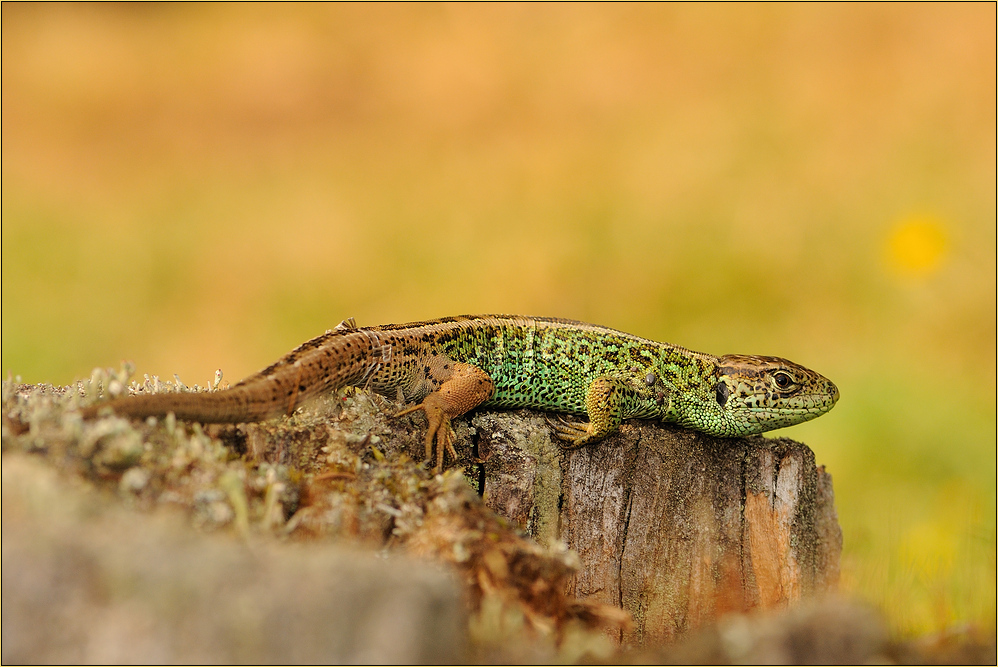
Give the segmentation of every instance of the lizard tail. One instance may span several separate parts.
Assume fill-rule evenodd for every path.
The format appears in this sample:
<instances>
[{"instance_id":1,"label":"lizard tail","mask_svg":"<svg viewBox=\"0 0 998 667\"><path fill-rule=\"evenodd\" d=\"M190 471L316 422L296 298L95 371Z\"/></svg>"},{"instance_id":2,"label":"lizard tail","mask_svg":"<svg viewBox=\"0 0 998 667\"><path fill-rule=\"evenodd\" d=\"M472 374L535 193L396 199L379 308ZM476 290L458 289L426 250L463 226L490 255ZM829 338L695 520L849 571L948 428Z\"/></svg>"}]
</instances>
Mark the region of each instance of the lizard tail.
<instances>
[{"instance_id":1,"label":"lizard tail","mask_svg":"<svg viewBox=\"0 0 998 667\"><path fill-rule=\"evenodd\" d=\"M93 419L106 410L123 417L140 418L152 416L164 416L171 412L180 420L196 421L204 423L236 423L260 421L283 414L281 408L268 401L262 401L244 388L234 388L213 393L166 393L119 398L95 404L82 409L81 414L84 419Z\"/></svg>"},{"instance_id":2,"label":"lizard tail","mask_svg":"<svg viewBox=\"0 0 998 667\"><path fill-rule=\"evenodd\" d=\"M383 344L379 331L342 326L305 343L268 368L243 380L231 388L215 392L164 393L119 398L85 407L81 412L84 419L93 419L106 409L125 417L140 418L165 415L172 412L178 419L206 423L239 423L260 421L292 413L304 400L323 391L329 391L350 385L362 385L391 359L391 345Z\"/></svg>"}]
</instances>

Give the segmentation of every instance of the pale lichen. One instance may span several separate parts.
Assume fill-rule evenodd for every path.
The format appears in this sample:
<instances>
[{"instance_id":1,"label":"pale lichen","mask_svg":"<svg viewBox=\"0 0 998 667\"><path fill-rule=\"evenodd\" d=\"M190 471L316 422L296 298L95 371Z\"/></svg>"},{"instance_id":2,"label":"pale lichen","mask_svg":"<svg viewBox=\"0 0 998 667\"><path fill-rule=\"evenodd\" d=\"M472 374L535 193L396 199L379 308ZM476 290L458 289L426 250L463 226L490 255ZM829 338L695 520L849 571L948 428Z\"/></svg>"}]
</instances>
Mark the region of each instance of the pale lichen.
<instances>
[{"instance_id":1,"label":"pale lichen","mask_svg":"<svg viewBox=\"0 0 998 667\"><path fill-rule=\"evenodd\" d=\"M523 536L505 520L485 507L466 475L474 477L475 463L434 476L422 462L424 419L420 416L392 419L397 408L382 397L350 389L311 402L290 417L257 424L213 425L179 422L172 416L133 421L109 414L84 422L76 409L103 398L124 394L218 390L221 374L206 388L145 376L141 383L130 380L134 368L127 364L118 369L95 369L90 378L68 387L18 384L9 378L4 383L3 450L30 453L57 469L94 485L109 502L149 512L162 508L183 509L191 526L200 531L227 532L243 540L263 538L280 541L348 541L379 550L403 551L447 563L463 575L482 646L500 650L509 634L491 635L488 622L476 620L490 616L484 601L500 596L506 615L520 616L523 645L550 647L534 656L555 659L567 628L594 627L623 622L565 597L563 581L578 565L578 558L561 548L541 546ZM557 456L550 442L541 442L534 416L515 438L534 457ZM454 423L458 452L470 461L479 429L465 418ZM539 477L536 496L546 499L559 480Z\"/></svg>"}]
</instances>

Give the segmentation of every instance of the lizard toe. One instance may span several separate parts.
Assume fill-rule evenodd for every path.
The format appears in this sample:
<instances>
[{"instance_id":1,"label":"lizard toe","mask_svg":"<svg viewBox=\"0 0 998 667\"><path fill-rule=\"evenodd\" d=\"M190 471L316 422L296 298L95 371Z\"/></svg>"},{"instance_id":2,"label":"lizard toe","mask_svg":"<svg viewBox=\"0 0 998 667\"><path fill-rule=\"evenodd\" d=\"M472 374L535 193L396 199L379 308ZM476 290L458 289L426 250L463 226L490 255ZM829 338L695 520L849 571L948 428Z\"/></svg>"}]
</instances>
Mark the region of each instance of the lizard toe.
<instances>
[{"instance_id":1,"label":"lizard toe","mask_svg":"<svg viewBox=\"0 0 998 667\"><path fill-rule=\"evenodd\" d=\"M570 422L559 414L557 423L549 417L545 418L552 429L560 447L564 449L576 449L584 446L593 440L590 423Z\"/></svg>"},{"instance_id":2,"label":"lizard toe","mask_svg":"<svg viewBox=\"0 0 998 667\"><path fill-rule=\"evenodd\" d=\"M405 408L397 412L392 415L393 418L397 418L414 412L420 410L424 409L423 403L419 403Z\"/></svg>"}]
</instances>

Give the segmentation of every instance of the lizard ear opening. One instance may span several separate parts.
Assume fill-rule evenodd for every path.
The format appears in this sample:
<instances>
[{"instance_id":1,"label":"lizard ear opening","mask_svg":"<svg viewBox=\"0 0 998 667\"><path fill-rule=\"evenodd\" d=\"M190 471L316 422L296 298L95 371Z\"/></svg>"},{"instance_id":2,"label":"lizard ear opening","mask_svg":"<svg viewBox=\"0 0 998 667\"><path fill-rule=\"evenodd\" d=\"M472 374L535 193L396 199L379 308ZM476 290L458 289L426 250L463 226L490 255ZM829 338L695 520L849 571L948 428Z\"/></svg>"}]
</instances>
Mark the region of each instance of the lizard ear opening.
<instances>
[{"instance_id":1,"label":"lizard ear opening","mask_svg":"<svg viewBox=\"0 0 998 667\"><path fill-rule=\"evenodd\" d=\"M724 407L730 394L730 390L727 384L722 380L717 383L715 390L715 394L717 402L720 407Z\"/></svg>"}]
</instances>

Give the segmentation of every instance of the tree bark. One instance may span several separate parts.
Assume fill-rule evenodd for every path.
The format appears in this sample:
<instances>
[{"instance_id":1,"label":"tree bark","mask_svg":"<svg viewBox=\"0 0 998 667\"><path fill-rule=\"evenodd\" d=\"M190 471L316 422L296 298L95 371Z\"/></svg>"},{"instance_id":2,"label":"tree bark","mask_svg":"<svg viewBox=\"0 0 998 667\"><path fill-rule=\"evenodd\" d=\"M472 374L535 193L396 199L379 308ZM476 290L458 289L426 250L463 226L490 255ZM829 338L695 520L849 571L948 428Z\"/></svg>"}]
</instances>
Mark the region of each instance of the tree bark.
<instances>
[{"instance_id":1,"label":"tree bark","mask_svg":"<svg viewBox=\"0 0 998 667\"><path fill-rule=\"evenodd\" d=\"M728 612L780 607L836 588L841 542L830 476L816 463L809 447L791 440L758 437L725 439L640 421L627 422L618 433L595 446L569 451L560 450L540 415L525 411L516 413L482 413L472 418L486 504L544 544L559 540L579 554L582 565L568 585L567 594L621 607L633 614L633 629L616 638L629 645L669 641Z\"/></svg>"}]
</instances>

